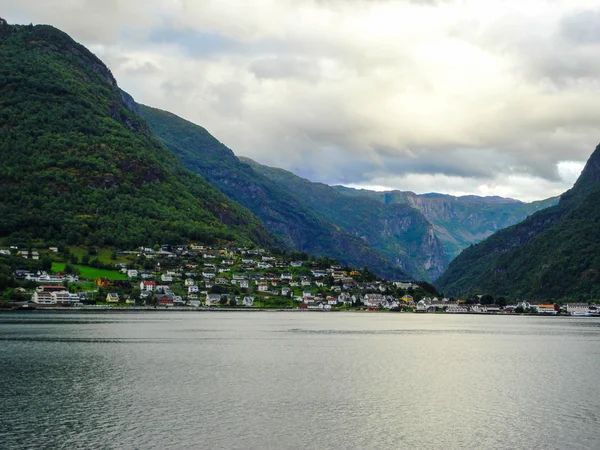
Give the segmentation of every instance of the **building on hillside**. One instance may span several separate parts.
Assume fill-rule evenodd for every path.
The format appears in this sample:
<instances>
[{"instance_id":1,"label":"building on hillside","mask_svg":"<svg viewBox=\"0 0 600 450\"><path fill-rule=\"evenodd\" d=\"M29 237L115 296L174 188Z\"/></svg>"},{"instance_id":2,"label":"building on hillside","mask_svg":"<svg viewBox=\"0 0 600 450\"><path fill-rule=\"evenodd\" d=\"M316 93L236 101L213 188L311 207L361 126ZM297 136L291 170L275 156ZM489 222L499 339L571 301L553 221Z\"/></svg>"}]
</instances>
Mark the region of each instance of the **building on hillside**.
<instances>
[{"instance_id":1,"label":"building on hillside","mask_svg":"<svg viewBox=\"0 0 600 450\"><path fill-rule=\"evenodd\" d=\"M119 297L118 293L108 293L106 298L106 302L109 303L118 303L119 301Z\"/></svg>"},{"instance_id":2,"label":"building on hillside","mask_svg":"<svg viewBox=\"0 0 600 450\"><path fill-rule=\"evenodd\" d=\"M364 296L363 302L365 306L373 307L381 305L385 300L385 297L381 294L369 293Z\"/></svg>"},{"instance_id":3,"label":"building on hillside","mask_svg":"<svg viewBox=\"0 0 600 450\"><path fill-rule=\"evenodd\" d=\"M206 295L205 304L207 306L212 306L220 304L221 296L220 294L208 294Z\"/></svg>"},{"instance_id":4,"label":"building on hillside","mask_svg":"<svg viewBox=\"0 0 600 450\"><path fill-rule=\"evenodd\" d=\"M55 303L52 297L52 293L45 291L47 292L41 291L42 292L35 291L32 298L34 303L38 304L47 305L51 305L55 304Z\"/></svg>"},{"instance_id":5,"label":"building on hillside","mask_svg":"<svg viewBox=\"0 0 600 450\"><path fill-rule=\"evenodd\" d=\"M148 291L150 292L155 290L156 286L156 282L150 281L144 281L140 282L140 290L143 291Z\"/></svg>"},{"instance_id":6,"label":"building on hillside","mask_svg":"<svg viewBox=\"0 0 600 450\"><path fill-rule=\"evenodd\" d=\"M106 278L99 278L95 280L96 287L97 286L102 288L111 287L113 286L113 282L110 279Z\"/></svg>"}]
</instances>

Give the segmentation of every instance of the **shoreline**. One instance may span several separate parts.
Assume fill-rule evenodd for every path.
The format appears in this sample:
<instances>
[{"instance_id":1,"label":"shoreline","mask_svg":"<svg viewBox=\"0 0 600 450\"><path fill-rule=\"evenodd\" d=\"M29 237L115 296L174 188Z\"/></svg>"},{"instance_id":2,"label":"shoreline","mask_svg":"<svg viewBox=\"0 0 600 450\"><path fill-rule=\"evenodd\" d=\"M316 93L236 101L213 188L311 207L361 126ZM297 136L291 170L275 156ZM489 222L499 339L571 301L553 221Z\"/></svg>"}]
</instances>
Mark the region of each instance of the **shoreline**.
<instances>
[{"instance_id":1,"label":"shoreline","mask_svg":"<svg viewBox=\"0 0 600 450\"><path fill-rule=\"evenodd\" d=\"M43 307L29 305L29 307L24 307L4 308L0 309L0 313L18 313L22 312L33 313L37 312L74 313L106 312L117 313L156 312L189 312L193 313L208 312L278 312L319 313L348 313L389 314L411 314L433 316L437 315L442 316L462 316L466 315L483 316L507 316L516 317L521 316L544 317L577 317L581 318L600 317L600 316L574 316L558 314L544 314L490 313L467 312L465 313L433 313L403 312L383 310L374 311L372 310L331 310L309 309L292 308L288 309L282 308L258 308L196 307L150 307L146 306L128 307L94 306L60 307Z\"/></svg>"}]
</instances>

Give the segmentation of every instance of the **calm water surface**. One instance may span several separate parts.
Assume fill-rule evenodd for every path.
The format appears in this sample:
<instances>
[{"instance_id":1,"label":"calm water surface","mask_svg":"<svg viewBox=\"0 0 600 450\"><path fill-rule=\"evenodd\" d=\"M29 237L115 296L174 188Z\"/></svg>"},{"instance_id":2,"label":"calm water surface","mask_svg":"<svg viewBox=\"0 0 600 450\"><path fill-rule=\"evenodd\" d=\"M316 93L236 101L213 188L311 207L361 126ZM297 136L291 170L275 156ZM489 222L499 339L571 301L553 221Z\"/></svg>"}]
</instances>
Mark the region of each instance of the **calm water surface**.
<instances>
[{"instance_id":1,"label":"calm water surface","mask_svg":"<svg viewBox=\"0 0 600 450\"><path fill-rule=\"evenodd\" d=\"M600 449L600 319L567 318L292 312L110 313L4 313L0 317L0 448L279 449L450 449L454 448L483 449Z\"/></svg>"}]
</instances>

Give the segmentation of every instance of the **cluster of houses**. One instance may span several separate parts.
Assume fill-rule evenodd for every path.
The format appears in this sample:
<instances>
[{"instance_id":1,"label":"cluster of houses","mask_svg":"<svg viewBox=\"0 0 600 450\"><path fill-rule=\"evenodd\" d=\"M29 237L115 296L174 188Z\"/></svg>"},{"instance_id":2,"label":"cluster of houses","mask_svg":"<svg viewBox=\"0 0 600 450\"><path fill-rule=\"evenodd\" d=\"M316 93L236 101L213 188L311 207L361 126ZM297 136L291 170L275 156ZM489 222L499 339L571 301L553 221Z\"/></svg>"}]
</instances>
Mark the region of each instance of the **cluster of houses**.
<instances>
[{"instance_id":1,"label":"cluster of houses","mask_svg":"<svg viewBox=\"0 0 600 450\"><path fill-rule=\"evenodd\" d=\"M91 280L82 281L76 275L18 270L13 273L16 279L33 282L39 285L31 295L32 302L42 305L78 305L94 302L117 305L156 305L165 307L240 306L245 307L264 306L267 299L281 299L290 307L311 310L331 310L342 306L373 310L407 310L422 313L474 313L485 314L519 312L550 314L594 315L599 313L595 306L584 303L570 303L561 308L555 304L522 302L510 306L470 304L462 300L430 298L419 285L409 281L364 281L360 272L333 264L324 265L320 262L291 260L271 254L264 249L214 248L197 245L165 246L158 248L141 248L135 251L119 253L132 262L115 264L115 269L127 280L94 279L96 290L76 293L69 292L64 285L89 284ZM34 251L18 252L22 258L34 258ZM139 257L152 261L152 265L139 265ZM49 250L56 253L56 247Z\"/></svg>"}]
</instances>

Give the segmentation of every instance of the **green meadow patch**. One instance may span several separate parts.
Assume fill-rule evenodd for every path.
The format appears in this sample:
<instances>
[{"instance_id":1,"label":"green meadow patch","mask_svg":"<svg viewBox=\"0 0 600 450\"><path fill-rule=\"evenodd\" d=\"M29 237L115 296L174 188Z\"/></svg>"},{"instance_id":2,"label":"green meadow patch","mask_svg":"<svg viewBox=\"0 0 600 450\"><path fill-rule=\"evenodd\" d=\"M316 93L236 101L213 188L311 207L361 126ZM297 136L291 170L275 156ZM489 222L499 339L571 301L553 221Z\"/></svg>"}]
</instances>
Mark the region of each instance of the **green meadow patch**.
<instances>
[{"instance_id":1,"label":"green meadow patch","mask_svg":"<svg viewBox=\"0 0 600 450\"><path fill-rule=\"evenodd\" d=\"M112 280L127 280L128 278L126 275L118 271L102 269L99 269L87 266L81 265L75 265L73 266L79 270L79 276L82 278L89 279L106 278ZM54 262L52 265L52 271L56 273L57 272L63 272L65 268L65 263Z\"/></svg>"}]
</instances>

